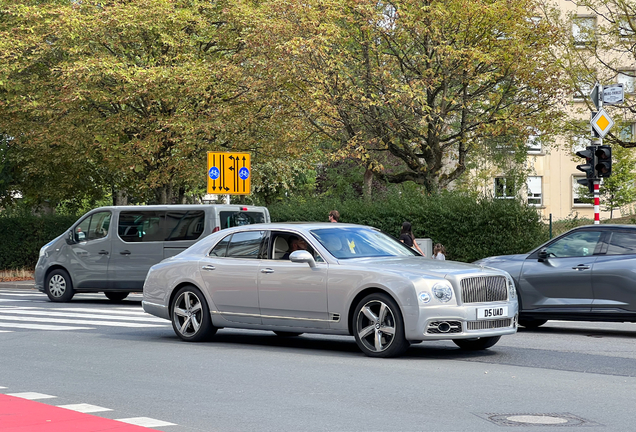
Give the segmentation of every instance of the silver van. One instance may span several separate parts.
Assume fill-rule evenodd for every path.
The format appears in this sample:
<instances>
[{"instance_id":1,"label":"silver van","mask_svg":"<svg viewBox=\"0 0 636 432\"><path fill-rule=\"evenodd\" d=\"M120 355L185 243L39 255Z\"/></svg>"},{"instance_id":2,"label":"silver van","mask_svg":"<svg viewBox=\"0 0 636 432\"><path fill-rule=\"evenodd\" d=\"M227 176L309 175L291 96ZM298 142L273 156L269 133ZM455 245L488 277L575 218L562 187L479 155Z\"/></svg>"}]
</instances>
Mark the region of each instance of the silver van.
<instances>
[{"instance_id":1,"label":"silver van","mask_svg":"<svg viewBox=\"0 0 636 432\"><path fill-rule=\"evenodd\" d=\"M82 217L67 231L41 248L34 275L36 288L46 293L51 301L60 302L70 301L74 294L80 292L104 292L109 299L116 301L123 300L131 292L142 292L144 281L150 267L166 258L176 255L207 235L225 228L250 224L270 222L270 215L266 207L234 205L155 205L151 206L124 206L102 207L92 210Z\"/></svg>"}]
</instances>

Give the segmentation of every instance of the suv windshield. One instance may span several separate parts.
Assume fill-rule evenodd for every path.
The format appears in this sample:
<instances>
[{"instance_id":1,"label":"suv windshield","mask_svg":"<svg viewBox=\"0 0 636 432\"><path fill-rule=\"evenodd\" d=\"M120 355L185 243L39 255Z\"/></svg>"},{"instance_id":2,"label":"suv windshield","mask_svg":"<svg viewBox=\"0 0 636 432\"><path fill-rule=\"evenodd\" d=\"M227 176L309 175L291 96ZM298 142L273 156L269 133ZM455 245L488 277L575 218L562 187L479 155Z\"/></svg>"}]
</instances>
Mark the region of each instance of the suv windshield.
<instances>
[{"instance_id":1,"label":"suv windshield","mask_svg":"<svg viewBox=\"0 0 636 432\"><path fill-rule=\"evenodd\" d=\"M312 230L311 233L333 256L339 259L374 257L399 256L420 256L415 252L406 246L393 238L381 232L366 228L328 228Z\"/></svg>"}]
</instances>

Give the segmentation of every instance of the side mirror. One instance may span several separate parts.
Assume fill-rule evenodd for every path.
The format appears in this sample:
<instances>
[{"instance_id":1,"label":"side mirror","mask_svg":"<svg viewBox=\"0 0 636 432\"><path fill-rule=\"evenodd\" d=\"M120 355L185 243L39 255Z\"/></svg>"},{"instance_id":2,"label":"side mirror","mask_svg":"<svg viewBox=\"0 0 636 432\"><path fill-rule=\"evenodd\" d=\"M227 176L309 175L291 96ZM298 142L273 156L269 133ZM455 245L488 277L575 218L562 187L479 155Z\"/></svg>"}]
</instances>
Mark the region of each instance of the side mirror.
<instances>
[{"instance_id":1,"label":"side mirror","mask_svg":"<svg viewBox=\"0 0 636 432\"><path fill-rule=\"evenodd\" d=\"M542 248L538 253L538 260L540 261L544 261L548 259L548 254L545 248Z\"/></svg>"},{"instance_id":2,"label":"side mirror","mask_svg":"<svg viewBox=\"0 0 636 432\"><path fill-rule=\"evenodd\" d=\"M307 263L310 267L314 268L316 266L314 258L308 251L302 250L298 250L291 253L289 257L291 262L303 263Z\"/></svg>"},{"instance_id":3,"label":"side mirror","mask_svg":"<svg viewBox=\"0 0 636 432\"><path fill-rule=\"evenodd\" d=\"M76 243L74 238L73 231L74 230L69 230L66 240L66 243L69 245L74 244Z\"/></svg>"}]
</instances>

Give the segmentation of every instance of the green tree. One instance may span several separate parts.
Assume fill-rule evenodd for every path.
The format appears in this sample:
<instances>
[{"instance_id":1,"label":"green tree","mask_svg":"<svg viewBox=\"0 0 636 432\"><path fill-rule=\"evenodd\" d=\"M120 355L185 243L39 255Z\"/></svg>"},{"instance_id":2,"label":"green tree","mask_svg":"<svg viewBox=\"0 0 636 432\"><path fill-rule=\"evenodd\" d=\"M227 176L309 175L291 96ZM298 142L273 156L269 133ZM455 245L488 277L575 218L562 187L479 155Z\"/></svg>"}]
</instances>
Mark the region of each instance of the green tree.
<instances>
[{"instance_id":1,"label":"green tree","mask_svg":"<svg viewBox=\"0 0 636 432\"><path fill-rule=\"evenodd\" d=\"M267 61L289 85L285 88L289 99L318 133L332 143L334 154L358 158L360 165L384 181L397 183L411 180L432 192L444 188L464 174L471 156L480 152L493 137L505 137L513 131L520 142L535 131L550 132L562 115L556 102L560 93L559 72L547 49L557 30L540 18L534 1L482 0L478 1L444 0L407 0L368 2L349 0L288 2L284 0L262 1L256 15L246 9L245 19L261 27L248 42L270 52ZM389 153L401 162L398 166L387 167L380 156Z\"/></svg>"},{"instance_id":2,"label":"green tree","mask_svg":"<svg viewBox=\"0 0 636 432\"><path fill-rule=\"evenodd\" d=\"M17 179L17 187L27 195L57 202L82 195L96 196L111 193L115 201L167 202L173 197L201 194L205 184L205 152L210 151L250 151L257 164L283 157L299 159L310 153L305 147L310 141L298 125L298 118L286 112L286 106L276 95L254 52L247 50L243 39L247 30L232 19L232 1L156 0L94 2L30 1L7 0L3 3L0 22L0 129L11 134L22 178ZM267 188L267 178L260 177L260 184Z\"/></svg>"}]
</instances>

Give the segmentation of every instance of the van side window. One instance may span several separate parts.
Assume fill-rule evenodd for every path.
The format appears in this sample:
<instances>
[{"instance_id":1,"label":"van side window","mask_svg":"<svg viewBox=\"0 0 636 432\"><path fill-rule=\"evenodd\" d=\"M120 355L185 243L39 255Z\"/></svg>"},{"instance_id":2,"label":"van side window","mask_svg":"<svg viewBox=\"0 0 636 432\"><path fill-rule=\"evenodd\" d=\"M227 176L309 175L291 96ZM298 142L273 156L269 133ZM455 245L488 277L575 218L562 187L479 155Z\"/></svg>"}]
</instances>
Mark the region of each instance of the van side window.
<instances>
[{"instance_id":1,"label":"van side window","mask_svg":"<svg viewBox=\"0 0 636 432\"><path fill-rule=\"evenodd\" d=\"M265 231L248 231L244 232L234 233L228 246L227 257L238 258L261 259L263 252L263 245L265 237Z\"/></svg>"},{"instance_id":2,"label":"van side window","mask_svg":"<svg viewBox=\"0 0 636 432\"><path fill-rule=\"evenodd\" d=\"M118 233L120 238L126 242L146 242L163 241L165 237L165 211L122 211L119 216Z\"/></svg>"},{"instance_id":3,"label":"van side window","mask_svg":"<svg viewBox=\"0 0 636 432\"><path fill-rule=\"evenodd\" d=\"M166 226L166 236L165 240L169 241L188 240L195 240L199 238L203 232L204 229L205 211L167 211L165 220Z\"/></svg>"},{"instance_id":4,"label":"van side window","mask_svg":"<svg viewBox=\"0 0 636 432\"><path fill-rule=\"evenodd\" d=\"M227 247L229 243L230 239L232 235L229 235L224 238L210 251L209 256L216 257L223 257L227 256Z\"/></svg>"},{"instance_id":5,"label":"van side window","mask_svg":"<svg viewBox=\"0 0 636 432\"><path fill-rule=\"evenodd\" d=\"M76 227L74 230L74 238L76 242L82 242L94 240L106 237L109 229L111 217L111 212L99 212L91 215L82 220Z\"/></svg>"},{"instance_id":6,"label":"van side window","mask_svg":"<svg viewBox=\"0 0 636 432\"><path fill-rule=\"evenodd\" d=\"M220 229L259 223L264 223L266 222L264 213L255 211L219 211L220 225Z\"/></svg>"}]
</instances>

